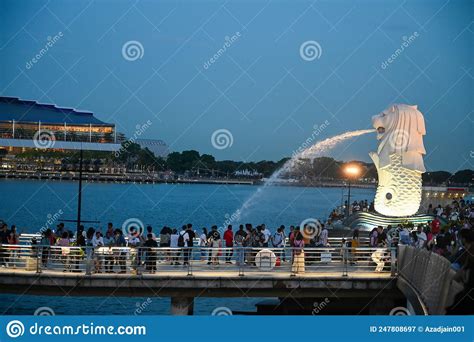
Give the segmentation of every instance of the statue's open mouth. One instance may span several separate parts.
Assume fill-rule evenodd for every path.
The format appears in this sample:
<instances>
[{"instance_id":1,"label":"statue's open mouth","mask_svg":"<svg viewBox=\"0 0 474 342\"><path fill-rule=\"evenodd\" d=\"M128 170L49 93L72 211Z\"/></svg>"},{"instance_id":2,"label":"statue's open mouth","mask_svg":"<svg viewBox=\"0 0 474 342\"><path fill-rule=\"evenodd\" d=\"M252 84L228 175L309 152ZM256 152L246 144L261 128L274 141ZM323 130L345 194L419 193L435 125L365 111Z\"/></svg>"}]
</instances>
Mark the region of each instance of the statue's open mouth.
<instances>
[{"instance_id":1,"label":"statue's open mouth","mask_svg":"<svg viewBox=\"0 0 474 342\"><path fill-rule=\"evenodd\" d=\"M379 127L378 126L377 131L379 134L383 134L385 132L385 128L383 127Z\"/></svg>"}]
</instances>

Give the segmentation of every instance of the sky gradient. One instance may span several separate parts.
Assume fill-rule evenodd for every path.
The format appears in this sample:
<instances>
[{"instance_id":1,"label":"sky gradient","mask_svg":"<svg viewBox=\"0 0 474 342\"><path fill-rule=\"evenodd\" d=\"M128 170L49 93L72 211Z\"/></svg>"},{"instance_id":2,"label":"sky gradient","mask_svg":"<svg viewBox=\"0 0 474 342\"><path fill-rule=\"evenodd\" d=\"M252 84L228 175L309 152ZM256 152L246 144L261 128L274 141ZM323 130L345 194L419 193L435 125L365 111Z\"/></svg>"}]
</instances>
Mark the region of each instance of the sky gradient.
<instances>
[{"instance_id":1,"label":"sky gradient","mask_svg":"<svg viewBox=\"0 0 474 342\"><path fill-rule=\"evenodd\" d=\"M371 118L392 103L417 104L425 117L427 132L425 165L428 171L472 169L474 164L473 123L473 1L463 1L198 1L24 1L0 0L0 94L93 111L99 119L117 124L118 130L132 137L138 126L152 122L140 138L164 139L174 151L193 149L214 155L219 160L277 160L290 155L312 136L323 139L348 131L371 128ZM375 134L369 134L350 141L333 150L330 155L339 160L369 160L368 152L376 149ZM211 138L218 129L228 130L232 136L232 145L220 150L213 146ZM300 48L307 41L316 41L319 56L301 55ZM131 41L139 41L140 59L122 52L124 45ZM54 41L45 53L41 53L48 41ZM41 57L34 63L30 62L39 53ZM404 42L407 46L397 53ZM227 41L229 46L220 52Z\"/></svg>"}]
</instances>

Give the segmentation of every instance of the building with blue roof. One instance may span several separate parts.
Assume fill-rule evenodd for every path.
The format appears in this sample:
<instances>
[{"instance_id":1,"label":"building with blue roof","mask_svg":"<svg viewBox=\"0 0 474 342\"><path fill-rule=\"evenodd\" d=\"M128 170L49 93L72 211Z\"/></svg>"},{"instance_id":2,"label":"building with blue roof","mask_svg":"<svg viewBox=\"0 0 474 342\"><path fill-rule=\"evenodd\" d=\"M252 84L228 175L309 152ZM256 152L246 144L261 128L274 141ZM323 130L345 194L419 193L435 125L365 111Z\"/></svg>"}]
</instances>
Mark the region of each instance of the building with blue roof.
<instances>
[{"instance_id":1,"label":"building with blue roof","mask_svg":"<svg viewBox=\"0 0 474 342\"><path fill-rule=\"evenodd\" d=\"M0 98L0 146L7 147L23 147L28 145L24 140L34 140L41 139L46 135L58 142L67 142L90 143L98 144L101 143L116 143L116 132L114 124L104 122L95 117L93 112L64 107L60 107L54 104L42 103L36 101L4 96ZM57 148L65 144L59 143Z\"/></svg>"}]
</instances>

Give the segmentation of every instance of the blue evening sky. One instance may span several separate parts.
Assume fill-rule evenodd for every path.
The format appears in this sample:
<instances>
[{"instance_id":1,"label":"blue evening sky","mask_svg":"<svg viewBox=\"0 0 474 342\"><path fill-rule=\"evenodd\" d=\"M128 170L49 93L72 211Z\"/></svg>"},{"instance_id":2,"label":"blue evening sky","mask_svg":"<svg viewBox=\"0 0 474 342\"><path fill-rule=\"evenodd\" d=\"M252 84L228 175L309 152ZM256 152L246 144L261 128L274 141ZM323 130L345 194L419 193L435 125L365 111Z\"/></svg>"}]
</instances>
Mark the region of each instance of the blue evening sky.
<instances>
[{"instance_id":1,"label":"blue evening sky","mask_svg":"<svg viewBox=\"0 0 474 342\"><path fill-rule=\"evenodd\" d=\"M428 154L425 161L428 170L455 170L471 168L474 162L473 129L473 1L288 1L116 1L106 0L46 1L0 0L0 94L94 111L100 120L115 123L119 130L131 137L137 126L152 122L140 137L165 140L172 150L194 149L214 155L217 159L252 160L276 160L289 155L313 134L313 126L328 123L326 128L318 130L317 140L352 130L370 128L370 117L394 102L417 104L425 117L427 129L425 144ZM375 134L370 134L345 143L330 153L338 160L369 160L367 153L376 148ZM232 134L233 144L225 149L215 149L210 138L217 129L227 129ZM321 48L319 57L309 62L300 56L300 46L307 41L316 41ZM141 58L129 61L122 55L122 48L128 41L138 41L143 48ZM34 64L27 65L59 31L62 35ZM382 65L403 43L409 41L408 47L392 61ZM218 58L204 66L232 36L234 40Z\"/></svg>"}]
</instances>

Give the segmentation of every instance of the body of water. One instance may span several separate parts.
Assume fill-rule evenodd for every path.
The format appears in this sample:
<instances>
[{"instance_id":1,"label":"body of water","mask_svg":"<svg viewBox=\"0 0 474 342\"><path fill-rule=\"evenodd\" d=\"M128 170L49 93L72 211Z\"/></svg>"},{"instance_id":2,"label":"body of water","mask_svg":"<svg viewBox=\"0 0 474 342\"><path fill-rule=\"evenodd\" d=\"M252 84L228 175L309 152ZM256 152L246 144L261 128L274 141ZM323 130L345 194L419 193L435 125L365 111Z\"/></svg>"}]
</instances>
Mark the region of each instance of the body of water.
<instances>
[{"instance_id":1,"label":"body of water","mask_svg":"<svg viewBox=\"0 0 474 342\"><path fill-rule=\"evenodd\" d=\"M342 194L347 195L347 190L340 188L315 188L274 186L266 187L251 206L241 213L242 222L232 220L236 212L248 198L254 194L258 187L247 185L150 184L83 183L83 220L101 221L99 224L88 224L104 231L108 222L113 222L115 227L120 227L126 219L137 218L146 225L151 224L156 233L164 225L178 227L186 223L192 223L196 229L213 225L224 226L230 219L235 227L240 223L265 224L273 231L282 224L286 226L300 224L304 219L313 218L325 220L333 208L341 204ZM17 226L19 232L37 232L55 217L61 219L75 219L77 208L77 192L78 186L77 182L11 180L0 180L0 219ZM140 314L169 314L170 298L70 297L61 292L56 296L34 296L0 295L0 312L4 314L33 314L36 309L43 306L51 307L57 314L110 314L133 315L139 306L145 307ZM197 298L195 302L195 314L209 314L217 307L224 306L236 311L255 311L255 304L262 299L256 298ZM359 200L364 199L373 200L374 189L356 189L351 189L351 199ZM75 229L74 223L65 224L71 230ZM51 226L56 227L56 221Z\"/></svg>"}]
</instances>

